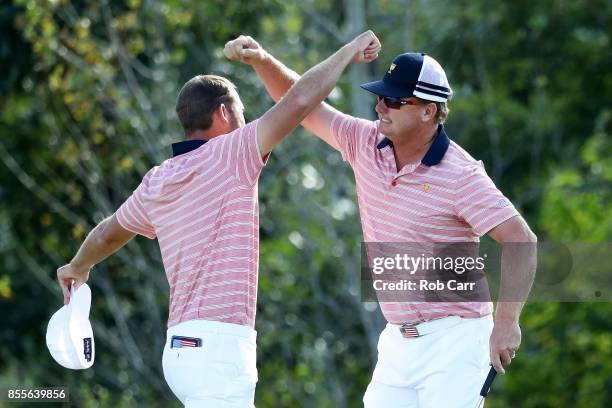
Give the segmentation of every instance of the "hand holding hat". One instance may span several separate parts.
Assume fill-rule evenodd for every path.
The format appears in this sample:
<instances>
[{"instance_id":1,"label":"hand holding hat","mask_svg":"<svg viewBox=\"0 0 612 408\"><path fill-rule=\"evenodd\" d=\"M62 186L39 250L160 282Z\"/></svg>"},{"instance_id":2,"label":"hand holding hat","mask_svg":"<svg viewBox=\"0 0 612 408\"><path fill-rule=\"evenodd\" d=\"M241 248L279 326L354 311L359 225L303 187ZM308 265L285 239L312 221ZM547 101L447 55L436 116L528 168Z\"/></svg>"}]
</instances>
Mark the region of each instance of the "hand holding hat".
<instances>
[{"instance_id":1,"label":"hand holding hat","mask_svg":"<svg viewBox=\"0 0 612 408\"><path fill-rule=\"evenodd\" d=\"M57 271L57 278L63 294L64 300L64 304L68 304L70 300L70 293L72 286L76 290L89 279L89 268L85 269L78 268L70 263L61 267Z\"/></svg>"}]
</instances>

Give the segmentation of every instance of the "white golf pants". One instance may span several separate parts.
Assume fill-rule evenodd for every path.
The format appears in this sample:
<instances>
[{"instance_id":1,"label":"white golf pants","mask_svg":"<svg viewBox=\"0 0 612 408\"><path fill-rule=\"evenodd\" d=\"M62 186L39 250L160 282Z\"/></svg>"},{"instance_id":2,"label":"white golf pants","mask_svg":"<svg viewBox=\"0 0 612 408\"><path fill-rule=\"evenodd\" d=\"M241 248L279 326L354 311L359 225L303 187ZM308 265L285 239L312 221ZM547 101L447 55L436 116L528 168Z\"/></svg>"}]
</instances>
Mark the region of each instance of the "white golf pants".
<instances>
[{"instance_id":1,"label":"white golf pants","mask_svg":"<svg viewBox=\"0 0 612 408\"><path fill-rule=\"evenodd\" d=\"M489 315L481 318L471 318L449 317L420 324L416 327L423 336L411 338L403 338L398 325L388 324L381 334L378 343L378 360L371 380L363 399L366 408L472 408L476 406L482 386L490 368L489 361L489 340L493 325L493 318Z\"/></svg>"},{"instance_id":2,"label":"white golf pants","mask_svg":"<svg viewBox=\"0 0 612 408\"><path fill-rule=\"evenodd\" d=\"M202 320L192 320L183 322L168 329L162 361L164 376L171 390L187 408L254 408L254 393L257 380L256 355L256 331L249 327L227 323Z\"/></svg>"}]
</instances>

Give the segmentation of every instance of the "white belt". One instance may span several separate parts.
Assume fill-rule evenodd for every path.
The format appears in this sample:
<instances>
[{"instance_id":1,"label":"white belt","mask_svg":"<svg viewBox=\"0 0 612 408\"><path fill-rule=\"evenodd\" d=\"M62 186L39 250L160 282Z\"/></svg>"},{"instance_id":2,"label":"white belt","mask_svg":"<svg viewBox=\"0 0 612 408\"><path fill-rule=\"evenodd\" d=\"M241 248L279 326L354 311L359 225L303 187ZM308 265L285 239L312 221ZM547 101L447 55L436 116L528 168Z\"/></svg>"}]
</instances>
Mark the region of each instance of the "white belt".
<instances>
[{"instance_id":1,"label":"white belt","mask_svg":"<svg viewBox=\"0 0 612 408\"><path fill-rule=\"evenodd\" d=\"M458 316L450 316L433 320L417 324L401 324L403 325L394 324L392 325L398 328L402 336L406 338L420 337L434 332L452 327L457 325L464 319Z\"/></svg>"}]
</instances>

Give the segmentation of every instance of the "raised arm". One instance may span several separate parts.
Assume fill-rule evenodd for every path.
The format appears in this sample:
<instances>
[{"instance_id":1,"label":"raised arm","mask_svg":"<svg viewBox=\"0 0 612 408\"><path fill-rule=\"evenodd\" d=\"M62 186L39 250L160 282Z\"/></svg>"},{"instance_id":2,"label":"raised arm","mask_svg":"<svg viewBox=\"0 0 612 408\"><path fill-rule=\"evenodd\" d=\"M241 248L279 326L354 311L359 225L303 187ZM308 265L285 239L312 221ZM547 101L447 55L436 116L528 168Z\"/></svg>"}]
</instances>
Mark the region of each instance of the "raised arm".
<instances>
[{"instance_id":1,"label":"raised arm","mask_svg":"<svg viewBox=\"0 0 612 408\"><path fill-rule=\"evenodd\" d=\"M359 44L354 55L354 62L370 62L377 58L381 47L380 43L373 33L367 32L362 34L331 57L306 73L304 77L312 71L326 63L338 73L335 77L322 77L328 82L317 84L317 86L326 87L326 91L302 122L303 126L336 149L339 149L330 131L331 121L338 112L325 102L321 102L323 98L329 94L335 85L340 74L348 63L341 66L337 64L343 59L338 55L345 48L354 48L350 45L354 43ZM268 53L253 39L247 36L241 36L225 45L224 53L229 59L236 60L251 65L263 82L271 97L278 102L286 93L289 98L288 90L300 80L300 76Z\"/></svg>"}]
</instances>

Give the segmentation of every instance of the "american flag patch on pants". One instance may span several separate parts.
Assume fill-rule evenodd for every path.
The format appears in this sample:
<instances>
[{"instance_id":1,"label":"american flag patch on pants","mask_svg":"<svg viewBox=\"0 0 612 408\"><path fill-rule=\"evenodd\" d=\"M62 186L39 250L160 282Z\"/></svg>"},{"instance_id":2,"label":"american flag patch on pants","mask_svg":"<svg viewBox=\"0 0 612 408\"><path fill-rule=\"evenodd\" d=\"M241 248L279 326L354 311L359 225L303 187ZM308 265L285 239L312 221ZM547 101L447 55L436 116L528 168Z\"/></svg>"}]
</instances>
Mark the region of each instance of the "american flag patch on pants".
<instances>
[{"instance_id":1,"label":"american flag patch on pants","mask_svg":"<svg viewBox=\"0 0 612 408\"><path fill-rule=\"evenodd\" d=\"M202 342L201 338L196 338L180 336L172 336L171 341L171 348L175 348L196 347L202 347Z\"/></svg>"}]
</instances>

